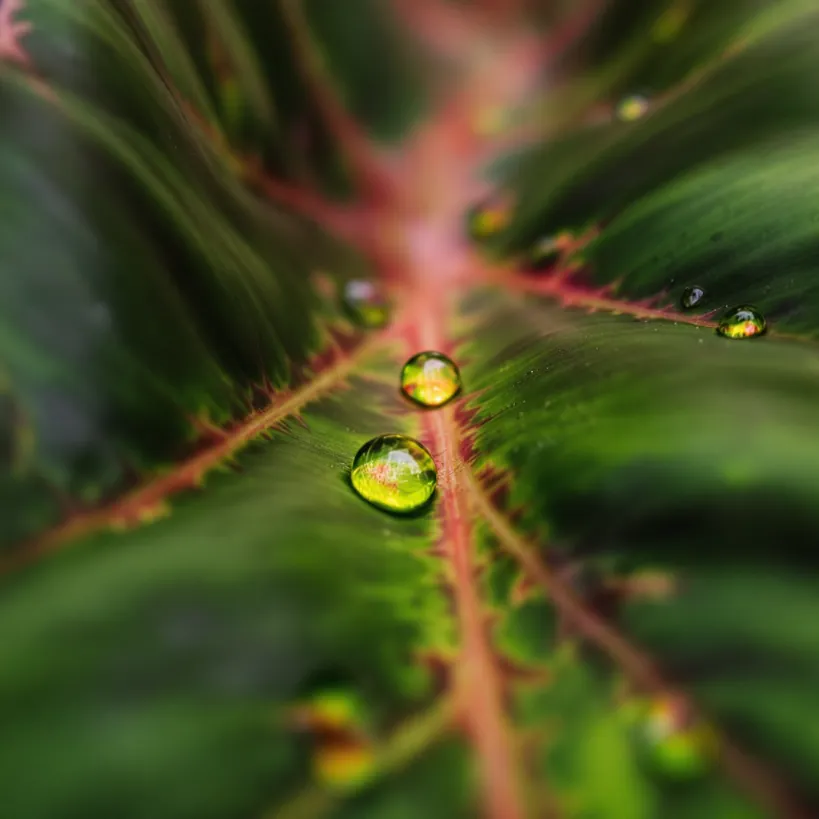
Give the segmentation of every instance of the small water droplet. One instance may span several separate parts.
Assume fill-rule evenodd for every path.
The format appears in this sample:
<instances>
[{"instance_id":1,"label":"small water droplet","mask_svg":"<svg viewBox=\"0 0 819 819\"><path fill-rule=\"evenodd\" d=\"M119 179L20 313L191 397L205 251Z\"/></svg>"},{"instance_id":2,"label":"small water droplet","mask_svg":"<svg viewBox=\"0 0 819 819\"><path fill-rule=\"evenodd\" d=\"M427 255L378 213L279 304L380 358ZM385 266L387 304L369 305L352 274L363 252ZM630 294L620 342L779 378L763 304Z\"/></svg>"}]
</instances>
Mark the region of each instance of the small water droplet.
<instances>
[{"instance_id":1,"label":"small water droplet","mask_svg":"<svg viewBox=\"0 0 819 819\"><path fill-rule=\"evenodd\" d=\"M434 351L425 351L415 355L406 362L401 372L401 390L408 398L425 407L440 407L453 398L461 388L461 379L459 370L455 363L444 354Z\"/></svg>"},{"instance_id":2,"label":"small water droplet","mask_svg":"<svg viewBox=\"0 0 819 819\"><path fill-rule=\"evenodd\" d=\"M391 512L406 513L417 510L429 501L437 485L437 469L430 453L420 442L402 434L387 434L373 438L361 447L354 458L351 473L352 486L359 495L374 506Z\"/></svg>"},{"instance_id":3,"label":"small water droplet","mask_svg":"<svg viewBox=\"0 0 819 819\"><path fill-rule=\"evenodd\" d=\"M469 235L474 241L484 241L493 237L505 229L511 221L513 210L512 198L507 194L499 193L493 196L469 209L467 216L467 227Z\"/></svg>"},{"instance_id":4,"label":"small water droplet","mask_svg":"<svg viewBox=\"0 0 819 819\"><path fill-rule=\"evenodd\" d=\"M540 272L553 267L559 262L562 254L562 243L559 237L551 236L540 238L528 251L524 263L525 270L532 272Z\"/></svg>"},{"instance_id":5,"label":"small water droplet","mask_svg":"<svg viewBox=\"0 0 819 819\"><path fill-rule=\"evenodd\" d=\"M376 329L385 326L389 320L390 306L383 292L376 283L366 280L352 280L345 283L342 300L344 309L348 316L358 325L370 329Z\"/></svg>"},{"instance_id":6,"label":"small water droplet","mask_svg":"<svg viewBox=\"0 0 819 819\"><path fill-rule=\"evenodd\" d=\"M368 711L361 700L353 692L341 689L331 689L317 692L305 700L295 703L289 710L289 723L295 729L312 734L314 743L312 758L313 777L326 788L342 792L357 788L370 779L375 769L374 745L370 735Z\"/></svg>"},{"instance_id":7,"label":"small water droplet","mask_svg":"<svg viewBox=\"0 0 819 819\"><path fill-rule=\"evenodd\" d=\"M616 110L617 118L623 121L633 121L638 119L645 115L650 107L650 101L645 95L637 94L632 94L622 99L618 104Z\"/></svg>"},{"instance_id":8,"label":"small water droplet","mask_svg":"<svg viewBox=\"0 0 819 819\"><path fill-rule=\"evenodd\" d=\"M689 309L694 307L702 301L705 295L705 291L700 286L694 285L685 288L682 294L680 302L683 309Z\"/></svg>"},{"instance_id":9,"label":"small water droplet","mask_svg":"<svg viewBox=\"0 0 819 819\"><path fill-rule=\"evenodd\" d=\"M695 779L707 773L717 752L717 738L712 728L692 714L686 702L677 697L665 696L653 699L632 701L627 707L632 722L638 754L642 761L651 772L665 779L683 781Z\"/></svg>"},{"instance_id":10,"label":"small water droplet","mask_svg":"<svg viewBox=\"0 0 819 819\"><path fill-rule=\"evenodd\" d=\"M745 305L730 309L719 322L717 329L718 334L727 338L736 339L744 339L762 335L766 330L767 326L765 318L760 311L753 307Z\"/></svg>"}]
</instances>

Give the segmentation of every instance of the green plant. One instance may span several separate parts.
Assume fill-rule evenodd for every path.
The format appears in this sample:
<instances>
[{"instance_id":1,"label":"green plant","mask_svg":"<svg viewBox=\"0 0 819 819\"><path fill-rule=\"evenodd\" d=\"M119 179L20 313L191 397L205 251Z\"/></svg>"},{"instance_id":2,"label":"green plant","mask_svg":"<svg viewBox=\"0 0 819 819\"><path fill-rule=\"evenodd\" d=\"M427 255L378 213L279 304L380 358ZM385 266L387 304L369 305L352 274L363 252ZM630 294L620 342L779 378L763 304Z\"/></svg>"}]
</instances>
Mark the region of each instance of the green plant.
<instances>
[{"instance_id":1,"label":"green plant","mask_svg":"<svg viewBox=\"0 0 819 819\"><path fill-rule=\"evenodd\" d=\"M509 0L0 0L0 500L0 697L2 813L12 819L227 819L231 817L575 817L583 819L810 817L819 803L819 590L814 543L819 532L819 237L814 184L819 181L818 15L811 0L626 0L538 3ZM385 432L411 435L426 444L439 470L437 495L420 513L396 518L365 503L350 487L349 466L362 443ZM462 371L463 391L444 407L423 410L398 391L403 362L424 349L448 354ZM346 284L376 278L394 306L386 326L358 327L339 304ZM749 303L768 321L764 336L736 340L714 332L724 310Z\"/></svg>"}]
</instances>

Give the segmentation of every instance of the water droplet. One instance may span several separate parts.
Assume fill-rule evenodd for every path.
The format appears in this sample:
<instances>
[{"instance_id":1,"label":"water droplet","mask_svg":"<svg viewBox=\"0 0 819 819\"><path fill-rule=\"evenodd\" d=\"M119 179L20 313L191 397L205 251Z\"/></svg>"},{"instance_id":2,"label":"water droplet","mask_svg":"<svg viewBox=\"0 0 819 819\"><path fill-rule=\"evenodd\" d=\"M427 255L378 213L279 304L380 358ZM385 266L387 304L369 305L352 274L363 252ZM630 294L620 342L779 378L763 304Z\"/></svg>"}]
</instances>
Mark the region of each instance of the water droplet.
<instances>
[{"instance_id":1,"label":"water droplet","mask_svg":"<svg viewBox=\"0 0 819 819\"><path fill-rule=\"evenodd\" d=\"M698 778L709 770L717 751L717 736L709 725L692 715L685 701L678 697L665 696L649 700L634 701L628 705L640 758L652 772L666 779L682 781Z\"/></svg>"},{"instance_id":2,"label":"water droplet","mask_svg":"<svg viewBox=\"0 0 819 819\"><path fill-rule=\"evenodd\" d=\"M289 723L296 729L310 733L314 738L312 765L314 778L323 785L335 790L344 791L357 788L369 780L375 769L375 752L368 725L369 719L364 703L353 692L341 689L331 689L317 692L307 699L297 703L289 709Z\"/></svg>"},{"instance_id":3,"label":"water droplet","mask_svg":"<svg viewBox=\"0 0 819 819\"><path fill-rule=\"evenodd\" d=\"M468 231L471 238L476 241L483 241L493 237L505 229L511 221L513 207L511 198L507 195L498 194L473 207L468 211L467 220Z\"/></svg>"},{"instance_id":4,"label":"water droplet","mask_svg":"<svg viewBox=\"0 0 819 819\"><path fill-rule=\"evenodd\" d=\"M366 280L352 280L345 283L343 295L343 306L347 314L356 324L369 329L375 329L385 326L389 320L390 308L389 303L381 289L374 282Z\"/></svg>"},{"instance_id":5,"label":"water droplet","mask_svg":"<svg viewBox=\"0 0 819 819\"><path fill-rule=\"evenodd\" d=\"M446 403L457 394L461 387L460 373L455 363L441 352L427 351L417 354L408 360L402 369L401 378L401 388L403 393L413 401L427 407L439 407Z\"/></svg>"},{"instance_id":6,"label":"water droplet","mask_svg":"<svg viewBox=\"0 0 819 819\"><path fill-rule=\"evenodd\" d=\"M639 119L649 110L650 106L649 100L646 96L638 94L633 94L622 99L618 104L616 110L617 118L623 121L633 121Z\"/></svg>"},{"instance_id":7,"label":"water droplet","mask_svg":"<svg viewBox=\"0 0 819 819\"><path fill-rule=\"evenodd\" d=\"M526 271L538 272L551 268L559 262L562 254L562 243L559 237L545 237L540 239L531 247L527 253L525 264Z\"/></svg>"},{"instance_id":8,"label":"water droplet","mask_svg":"<svg viewBox=\"0 0 819 819\"><path fill-rule=\"evenodd\" d=\"M315 750L313 758L313 776L324 786L340 792L355 790L368 782L376 770L376 759L374 747L370 741L349 740L322 744Z\"/></svg>"},{"instance_id":9,"label":"water droplet","mask_svg":"<svg viewBox=\"0 0 819 819\"><path fill-rule=\"evenodd\" d=\"M351 479L353 487L360 496L375 506L388 511L399 513L407 513L418 509L429 501L437 485L437 472L435 464L429 452L420 442L402 434L388 434L374 437L360 448L353 461Z\"/></svg>"},{"instance_id":10,"label":"water droplet","mask_svg":"<svg viewBox=\"0 0 819 819\"><path fill-rule=\"evenodd\" d=\"M763 334L766 330L767 325L764 315L754 307L745 305L733 308L728 311L720 321L717 330L718 334L731 339L738 339L751 338Z\"/></svg>"},{"instance_id":11,"label":"water droplet","mask_svg":"<svg viewBox=\"0 0 819 819\"><path fill-rule=\"evenodd\" d=\"M681 297L680 303L683 309L689 309L694 307L702 301L705 295L705 291L700 287L695 285L685 288Z\"/></svg>"}]
</instances>

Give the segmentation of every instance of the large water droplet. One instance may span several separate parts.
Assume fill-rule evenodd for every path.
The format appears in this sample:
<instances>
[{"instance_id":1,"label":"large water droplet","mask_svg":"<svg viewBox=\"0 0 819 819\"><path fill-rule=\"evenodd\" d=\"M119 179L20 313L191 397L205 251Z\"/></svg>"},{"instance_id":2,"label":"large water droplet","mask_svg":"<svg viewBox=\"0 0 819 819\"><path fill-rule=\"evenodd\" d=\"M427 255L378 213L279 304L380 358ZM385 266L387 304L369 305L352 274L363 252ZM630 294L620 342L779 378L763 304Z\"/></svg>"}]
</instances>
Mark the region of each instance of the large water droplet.
<instances>
[{"instance_id":1,"label":"large water droplet","mask_svg":"<svg viewBox=\"0 0 819 819\"><path fill-rule=\"evenodd\" d=\"M753 307L745 305L733 308L726 313L720 321L717 330L718 334L731 339L740 339L751 338L763 334L767 327L766 320L760 311Z\"/></svg>"},{"instance_id":2,"label":"large water droplet","mask_svg":"<svg viewBox=\"0 0 819 819\"><path fill-rule=\"evenodd\" d=\"M681 781L694 779L706 773L711 766L717 751L718 741L715 733L709 725L692 715L686 703L678 697L666 696L648 700L640 700L631 704L634 731L638 747L638 754L647 767L654 773L666 779Z\"/></svg>"},{"instance_id":3,"label":"large water droplet","mask_svg":"<svg viewBox=\"0 0 819 819\"><path fill-rule=\"evenodd\" d=\"M691 309L700 303L703 299L705 295L705 291L700 287L696 285L685 288L682 294L680 302L683 309Z\"/></svg>"},{"instance_id":4,"label":"large water droplet","mask_svg":"<svg viewBox=\"0 0 819 819\"><path fill-rule=\"evenodd\" d=\"M372 439L363 445L354 458L351 474L352 485L360 496L373 505L391 512L406 513L419 509L430 500L437 483L437 472L435 464L429 452L420 442L402 434L385 434Z\"/></svg>"},{"instance_id":5,"label":"large water droplet","mask_svg":"<svg viewBox=\"0 0 819 819\"><path fill-rule=\"evenodd\" d=\"M416 354L405 363L401 375L401 388L403 393L413 401L427 407L440 407L454 397L461 388L460 373L455 363L444 354L432 350Z\"/></svg>"},{"instance_id":6,"label":"large water droplet","mask_svg":"<svg viewBox=\"0 0 819 819\"><path fill-rule=\"evenodd\" d=\"M376 283L366 280L351 280L345 284L343 294L343 307L350 318L357 324L365 328L374 329L385 326L389 320L390 308L389 302L381 289Z\"/></svg>"},{"instance_id":7,"label":"large water droplet","mask_svg":"<svg viewBox=\"0 0 819 819\"><path fill-rule=\"evenodd\" d=\"M633 121L638 119L645 115L650 107L650 101L646 96L638 94L635 94L624 97L618 104L616 110L617 118L623 121Z\"/></svg>"},{"instance_id":8,"label":"large water droplet","mask_svg":"<svg viewBox=\"0 0 819 819\"><path fill-rule=\"evenodd\" d=\"M469 209L467 217L467 226L470 237L476 241L484 241L496 235L506 228L511 221L513 206L509 196L499 194Z\"/></svg>"}]
</instances>

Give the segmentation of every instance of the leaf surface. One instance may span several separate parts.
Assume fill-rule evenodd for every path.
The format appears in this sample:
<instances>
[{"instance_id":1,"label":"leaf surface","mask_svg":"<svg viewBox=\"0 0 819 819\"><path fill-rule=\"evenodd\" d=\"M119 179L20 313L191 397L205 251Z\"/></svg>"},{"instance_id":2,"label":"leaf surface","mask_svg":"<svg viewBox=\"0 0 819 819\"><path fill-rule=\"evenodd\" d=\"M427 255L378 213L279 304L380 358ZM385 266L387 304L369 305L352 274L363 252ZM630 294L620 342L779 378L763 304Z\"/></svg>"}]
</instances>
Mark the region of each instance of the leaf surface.
<instances>
[{"instance_id":1,"label":"leaf surface","mask_svg":"<svg viewBox=\"0 0 819 819\"><path fill-rule=\"evenodd\" d=\"M808 819L819 806L817 587L812 544L819 533L814 181L816 12L808 2L694 1L561 4L539 14L524 2L245 2L0 0L0 341L0 495L0 708L5 811L16 819L120 816L129 819L448 817L620 819ZM359 446L379 433L407 434L427 446L439 470L436 495L422 511L395 518L368 505L351 488L350 466ZM443 409L419 410L398 391L401 364L422 349L449 354L462 370L463 392ZM375 280L393 305L386 328L361 328L343 307L347 282ZM468 210L496 192L509 197L508 224L481 245L468 239ZM764 337L732 342L713 330L727 307L753 303L769 321ZM650 94L643 116L623 122L618 99L633 92ZM531 265L533 244L551 238L557 251L546 265ZM693 284L705 290L701 303L685 310L679 298Z\"/></svg>"}]
</instances>

